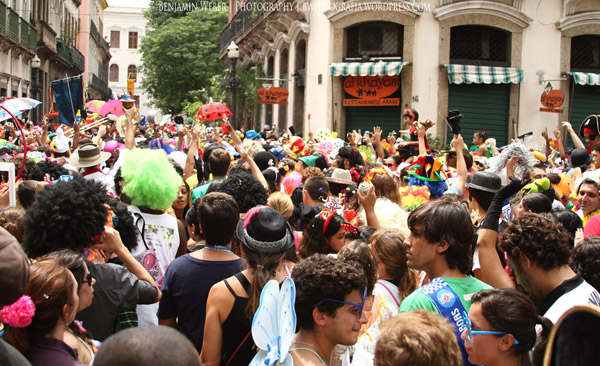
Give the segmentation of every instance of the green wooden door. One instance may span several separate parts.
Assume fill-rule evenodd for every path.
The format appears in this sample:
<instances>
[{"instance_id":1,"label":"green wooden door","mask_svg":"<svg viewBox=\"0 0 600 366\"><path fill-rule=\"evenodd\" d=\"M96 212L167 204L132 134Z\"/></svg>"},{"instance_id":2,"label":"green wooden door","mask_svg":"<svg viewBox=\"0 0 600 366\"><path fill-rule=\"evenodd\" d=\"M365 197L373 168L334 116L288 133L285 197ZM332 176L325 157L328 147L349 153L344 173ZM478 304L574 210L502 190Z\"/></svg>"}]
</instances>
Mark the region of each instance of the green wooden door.
<instances>
[{"instance_id":1,"label":"green wooden door","mask_svg":"<svg viewBox=\"0 0 600 366\"><path fill-rule=\"evenodd\" d=\"M569 121L571 121L573 127L576 132L579 133L579 129L581 124L585 118L592 114L600 114L600 86L579 85L577 83L572 90L574 91L571 96L572 100ZM572 140L568 137L568 146L574 147ZM585 143L584 139L581 140Z\"/></svg>"},{"instance_id":2,"label":"green wooden door","mask_svg":"<svg viewBox=\"0 0 600 366\"><path fill-rule=\"evenodd\" d=\"M462 129L461 133L467 145L471 146L474 132L481 130L487 131L490 138L495 138L498 146L507 145L508 138L509 112L510 84L463 84L457 85L451 84L449 88L448 110L458 109L464 115L460 124ZM453 136L449 128L447 135L447 144L451 141Z\"/></svg>"}]
</instances>

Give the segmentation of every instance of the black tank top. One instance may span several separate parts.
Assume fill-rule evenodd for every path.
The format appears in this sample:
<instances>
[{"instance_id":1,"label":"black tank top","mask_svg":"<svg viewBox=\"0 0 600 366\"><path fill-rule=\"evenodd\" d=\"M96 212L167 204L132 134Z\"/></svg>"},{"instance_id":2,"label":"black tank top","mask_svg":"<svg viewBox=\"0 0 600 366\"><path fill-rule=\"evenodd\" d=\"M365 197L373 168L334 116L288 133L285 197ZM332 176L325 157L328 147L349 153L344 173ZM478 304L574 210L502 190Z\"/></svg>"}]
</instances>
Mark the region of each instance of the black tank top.
<instances>
[{"instance_id":1,"label":"black tank top","mask_svg":"<svg viewBox=\"0 0 600 366\"><path fill-rule=\"evenodd\" d=\"M224 282L227 288L235 298L233 307L227 318L222 325L222 348L221 365L225 366L239 346L239 349L229 364L229 366L247 366L255 356L256 352L251 334L251 321L246 315L246 307L250 298L237 296L226 280ZM238 273L234 276L241 284L246 292L249 294L251 285L242 273Z\"/></svg>"}]
</instances>

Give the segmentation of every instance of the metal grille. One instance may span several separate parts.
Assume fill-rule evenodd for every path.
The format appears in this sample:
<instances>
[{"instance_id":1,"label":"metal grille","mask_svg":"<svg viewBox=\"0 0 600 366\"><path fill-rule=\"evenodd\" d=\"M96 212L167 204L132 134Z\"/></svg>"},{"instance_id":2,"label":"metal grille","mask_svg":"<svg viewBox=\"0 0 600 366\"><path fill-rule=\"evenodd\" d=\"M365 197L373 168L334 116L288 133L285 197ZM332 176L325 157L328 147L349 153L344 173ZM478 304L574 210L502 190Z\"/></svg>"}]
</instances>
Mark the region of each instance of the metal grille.
<instances>
[{"instance_id":1,"label":"metal grille","mask_svg":"<svg viewBox=\"0 0 600 366\"><path fill-rule=\"evenodd\" d=\"M394 23L380 22L372 22L355 26L346 30L346 58L362 58L378 56L381 57L402 57L403 43L403 26Z\"/></svg>"},{"instance_id":2,"label":"metal grille","mask_svg":"<svg viewBox=\"0 0 600 366\"><path fill-rule=\"evenodd\" d=\"M501 30L486 27L474 26L460 26L451 28L450 53L451 63L459 63L483 65L493 66L509 62L509 33Z\"/></svg>"},{"instance_id":3,"label":"metal grille","mask_svg":"<svg viewBox=\"0 0 600 366\"><path fill-rule=\"evenodd\" d=\"M599 72L600 68L600 35L585 35L583 36L573 37L571 41L571 70L588 71Z\"/></svg>"}]
</instances>

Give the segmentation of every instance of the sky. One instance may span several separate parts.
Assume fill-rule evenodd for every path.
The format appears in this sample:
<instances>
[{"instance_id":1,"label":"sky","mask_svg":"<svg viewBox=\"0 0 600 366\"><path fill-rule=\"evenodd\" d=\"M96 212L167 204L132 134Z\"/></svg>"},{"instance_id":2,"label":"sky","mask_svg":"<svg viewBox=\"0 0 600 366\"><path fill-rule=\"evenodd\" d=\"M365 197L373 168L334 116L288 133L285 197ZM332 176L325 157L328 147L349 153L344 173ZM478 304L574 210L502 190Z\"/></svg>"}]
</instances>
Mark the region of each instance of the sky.
<instances>
[{"instance_id":1,"label":"sky","mask_svg":"<svg viewBox=\"0 0 600 366\"><path fill-rule=\"evenodd\" d=\"M141 8L148 8L149 6L150 0L107 0L109 7L112 6L124 7Z\"/></svg>"}]
</instances>

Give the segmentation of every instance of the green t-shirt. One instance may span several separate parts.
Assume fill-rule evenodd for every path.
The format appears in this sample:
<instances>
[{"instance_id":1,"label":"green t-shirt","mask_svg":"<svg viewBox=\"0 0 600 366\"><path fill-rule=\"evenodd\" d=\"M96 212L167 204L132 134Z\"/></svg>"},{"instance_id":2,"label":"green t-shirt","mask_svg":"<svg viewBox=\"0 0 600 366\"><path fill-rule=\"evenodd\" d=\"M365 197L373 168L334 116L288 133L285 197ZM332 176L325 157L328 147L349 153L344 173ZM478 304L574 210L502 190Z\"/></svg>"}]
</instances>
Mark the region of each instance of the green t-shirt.
<instances>
[{"instance_id":1,"label":"green t-shirt","mask_svg":"<svg viewBox=\"0 0 600 366\"><path fill-rule=\"evenodd\" d=\"M491 289L493 288L485 283L471 276L464 278L457 278L441 277L452 289L458 296L466 312L470 311L472 293L473 294L482 290ZM411 311L417 309L423 309L440 313L433 301L425 294L418 289L417 289L402 301L399 310L401 312Z\"/></svg>"},{"instance_id":2,"label":"green t-shirt","mask_svg":"<svg viewBox=\"0 0 600 366\"><path fill-rule=\"evenodd\" d=\"M196 188L192 190L191 197L191 203L193 204L194 201L199 198L203 197L208 189L211 183L217 180L224 180L227 178L216 178L211 180L207 183Z\"/></svg>"}]
</instances>

